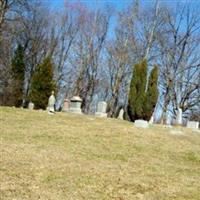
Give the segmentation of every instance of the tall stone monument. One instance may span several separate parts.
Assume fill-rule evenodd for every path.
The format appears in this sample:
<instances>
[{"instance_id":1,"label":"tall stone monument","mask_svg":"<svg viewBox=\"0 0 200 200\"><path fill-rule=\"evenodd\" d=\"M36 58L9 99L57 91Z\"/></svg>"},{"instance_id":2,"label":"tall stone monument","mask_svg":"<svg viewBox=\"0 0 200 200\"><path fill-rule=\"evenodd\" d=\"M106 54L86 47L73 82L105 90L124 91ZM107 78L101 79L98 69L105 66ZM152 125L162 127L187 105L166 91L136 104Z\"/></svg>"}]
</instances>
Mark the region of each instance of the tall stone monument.
<instances>
[{"instance_id":1,"label":"tall stone monument","mask_svg":"<svg viewBox=\"0 0 200 200\"><path fill-rule=\"evenodd\" d=\"M97 112L95 114L96 116L101 117L107 117L106 108L107 110L107 103L104 101L100 101L97 106Z\"/></svg>"},{"instance_id":2,"label":"tall stone monument","mask_svg":"<svg viewBox=\"0 0 200 200\"><path fill-rule=\"evenodd\" d=\"M180 108L178 108L176 119L176 125L182 125L182 109Z\"/></svg>"},{"instance_id":3,"label":"tall stone monument","mask_svg":"<svg viewBox=\"0 0 200 200\"><path fill-rule=\"evenodd\" d=\"M56 98L55 100L54 91L52 91L52 93L50 97L49 97L47 110L48 110L49 113L55 113L55 107L54 109Z\"/></svg>"},{"instance_id":4,"label":"tall stone monument","mask_svg":"<svg viewBox=\"0 0 200 200\"><path fill-rule=\"evenodd\" d=\"M82 100L79 96L73 96L70 101L70 105L69 112L80 114L82 114L81 108Z\"/></svg>"}]
</instances>

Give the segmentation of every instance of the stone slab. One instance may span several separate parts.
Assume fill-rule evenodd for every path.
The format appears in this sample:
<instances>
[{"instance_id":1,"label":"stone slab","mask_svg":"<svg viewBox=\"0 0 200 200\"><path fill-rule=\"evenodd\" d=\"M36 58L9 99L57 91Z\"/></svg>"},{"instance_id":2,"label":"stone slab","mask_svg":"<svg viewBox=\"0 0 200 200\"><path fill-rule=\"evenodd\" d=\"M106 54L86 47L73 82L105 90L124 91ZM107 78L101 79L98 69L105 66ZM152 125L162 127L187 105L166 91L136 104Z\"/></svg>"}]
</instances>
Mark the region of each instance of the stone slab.
<instances>
[{"instance_id":1,"label":"stone slab","mask_svg":"<svg viewBox=\"0 0 200 200\"><path fill-rule=\"evenodd\" d=\"M199 127L199 122L195 121L188 121L187 124L187 126L185 127L193 129L198 129Z\"/></svg>"},{"instance_id":2,"label":"stone slab","mask_svg":"<svg viewBox=\"0 0 200 200\"><path fill-rule=\"evenodd\" d=\"M106 113L107 103L104 101L100 101L97 106L97 112L102 113Z\"/></svg>"},{"instance_id":3,"label":"stone slab","mask_svg":"<svg viewBox=\"0 0 200 200\"><path fill-rule=\"evenodd\" d=\"M69 112L75 113L78 114L83 114L81 109L80 108L70 107Z\"/></svg>"},{"instance_id":4,"label":"stone slab","mask_svg":"<svg viewBox=\"0 0 200 200\"><path fill-rule=\"evenodd\" d=\"M134 125L135 127L140 128L148 128L149 126L148 122L144 120L135 120Z\"/></svg>"},{"instance_id":5,"label":"stone slab","mask_svg":"<svg viewBox=\"0 0 200 200\"><path fill-rule=\"evenodd\" d=\"M107 117L107 113L97 112L96 111L95 116L100 117Z\"/></svg>"}]
</instances>

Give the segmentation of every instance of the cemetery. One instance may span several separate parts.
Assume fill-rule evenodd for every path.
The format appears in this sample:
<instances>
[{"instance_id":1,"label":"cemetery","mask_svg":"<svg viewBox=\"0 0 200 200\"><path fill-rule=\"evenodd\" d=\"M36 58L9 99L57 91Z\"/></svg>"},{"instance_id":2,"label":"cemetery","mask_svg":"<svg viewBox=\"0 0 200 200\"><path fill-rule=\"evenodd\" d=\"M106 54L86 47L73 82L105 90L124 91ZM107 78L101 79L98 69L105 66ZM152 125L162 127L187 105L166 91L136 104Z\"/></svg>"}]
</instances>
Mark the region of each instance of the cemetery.
<instances>
[{"instance_id":1,"label":"cemetery","mask_svg":"<svg viewBox=\"0 0 200 200\"><path fill-rule=\"evenodd\" d=\"M158 0L0 0L0 200L200 200L200 19L199 15L200 1Z\"/></svg>"},{"instance_id":2,"label":"cemetery","mask_svg":"<svg viewBox=\"0 0 200 200\"><path fill-rule=\"evenodd\" d=\"M199 195L199 176L198 167L200 163L200 134L197 122L188 122L186 127L176 126L168 126L152 124L144 120L136 120L134 124L128 121L122 120L122 113L118 119L107 118L105 106L107 102L100 102L97 107L97 112L93 115L83 115L80 110L81 100L79 97L74 97L69 101L65 99L65 109L55 115L53 104L54 100L53 92L49 99L47 110L40 112L33 109L33 103L26 109L0 107L0 111L3 122L1 125L1 144L0 148L1 156L0 160L1 194L5 200L13 198L32 199L82 199L83 196L88 199L113 199L122 197L126 199L153 199L158 197L161 199L173 199L177 196L183 199L189 199L192 193L192 199L198 199ZM187 183L179 179L187 179ZM193 186L188 189L188 184ZM180 123L180 115L178 119Z\"/></svg>"}]
</instances>

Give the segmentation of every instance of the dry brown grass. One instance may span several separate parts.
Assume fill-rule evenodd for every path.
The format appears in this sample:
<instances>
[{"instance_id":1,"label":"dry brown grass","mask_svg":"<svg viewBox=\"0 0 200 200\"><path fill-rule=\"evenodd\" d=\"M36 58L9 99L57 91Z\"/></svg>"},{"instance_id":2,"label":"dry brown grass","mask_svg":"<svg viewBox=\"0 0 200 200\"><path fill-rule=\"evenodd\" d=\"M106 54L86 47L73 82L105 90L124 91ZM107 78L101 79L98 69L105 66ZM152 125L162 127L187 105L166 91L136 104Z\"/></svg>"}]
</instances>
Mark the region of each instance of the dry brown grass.
<instances>
[{"instance_id":1,"label":"dry brown grass","mask_svg":"<svg viewBox=\"0 0 200 200\"><path fill-rule=\"evenodd\" d=\"M95 118L91 116L82 116L64 113L59 113L55 115L49 115L45 112L39 111L32 111L10 108L4 108L0 107L0 123L1 127L0 132L1 141L0 150L0 199L5 200L26 200L24 199L35 200L79 200L83 199L90 200L96 199L103 200L115 199L116 200L132 200L136 199L151 200L184 200L200 199L200 134L182 128L184 135L174 135L167 133L171 130L160 126L155 126L148 129L139 129L134 127L132 123L114 119L105 119Z\"/></svg>"}]
</instances>

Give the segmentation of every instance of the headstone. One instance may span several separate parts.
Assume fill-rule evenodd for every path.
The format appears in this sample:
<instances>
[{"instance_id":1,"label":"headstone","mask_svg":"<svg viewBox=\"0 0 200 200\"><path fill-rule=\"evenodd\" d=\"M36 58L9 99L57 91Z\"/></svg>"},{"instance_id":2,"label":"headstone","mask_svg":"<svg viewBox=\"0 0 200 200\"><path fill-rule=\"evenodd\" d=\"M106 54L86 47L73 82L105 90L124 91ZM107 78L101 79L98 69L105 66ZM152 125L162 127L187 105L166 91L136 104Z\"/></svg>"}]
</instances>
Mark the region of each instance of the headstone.
<instances>
[{"instance_id":1,"label":"headstone","mask_svg":"<svg viewBox=\"0 0 200 200\"><path fill-rule=\"evenodd\" d=\"M106 109L107 107L107 103L104 101L100 101L98 104L97 108L97 112L95 114L96 116L101 117L107 117Z\"/></svg>"},{"instance_id":2,"label":"headstone","mask_svg":"<svg viewBox=\"0 0 200 200\"><path fill-rule=\"evenodd\" d=\"M49 96L48 105L47 111L48 109L49 113L55 113L55 107L54 109L56 98L55 100L54 91L52 91L52 93L50 97Z\"/></svg>"},{"instance_id":3,"label":"headstone","mask_svg":"<svg viewBox=\"0 0 200 200\"><path fill-rule=\"evenodd\" d=\"M118 119L122 119L123 120L124 111L123 107L122 110L121 108L118 116Z\"/></svg>"},{"instance_id":4,"label":"headstone","mask_svg":"<svg viewBox=\"0 0 200 200\"><path fill-rule=\"evenodd\" d=\"M176 120L176 124L178 125L182 125L182 109L180 108L178 108Z\"/></svg>"},{"instance_id":5,"label":"headstone","mask_svg":"<svg viewBox=\"0 0 200 200\"><path fill-rule=\"evenodd\" d=\"M70 101L68 99L64 99L64 103L63 106L62 111L65 112L69 111L70 105Z\"/></svg>"},{"instance_id":6,"label":"headstone","mask_svg":"<svg viewBox=\"0 0 200 200\"><path fill-rule=\"evenodd\" d=\"M153 124L154 120L154 119L153 115L152 115L149 121L149 124Z\"/></svg>"},{"instance_id":7,"label":"headstone","mask_svg":"<svg viewBox=\"0 0 200 200\"><path fill-rule=\"evenodd\" d=\"M82 114L81 107L82 100L79 96L75 96L71 98L70 102L70 106L69 111L73 113Z\"/></svg>"},{"instance_id":8,"label":"headstone","mask_svg":"<svg viewBox=\"0 0 200 200\"><path fill-rule=\"evenodd\" d=\"M188 121L187 124L187 128L196 129L200 128L199 127L199 122L195 121Z\"/></svg>"},{"instance_id":9,"label":"headstone","mask_svg":"<svg viewBox=\"0 0 200 200\"><path fill-rule=\"evenodd\" d=\"M134 125L135 127L142 128L148 128L149 126L148 122L144 120L135 120Z\"/></svg>"},{"instance_id":10,"label":"headstone","mask_svg":"<svg viewBox=\"0 0 200 200\"><path fill-rule=\"evenodd\" d=\"M30 102L29 101L28 108L29 110L33 110L34 108L34 103Z\"/></svg>"}]
</instances>

